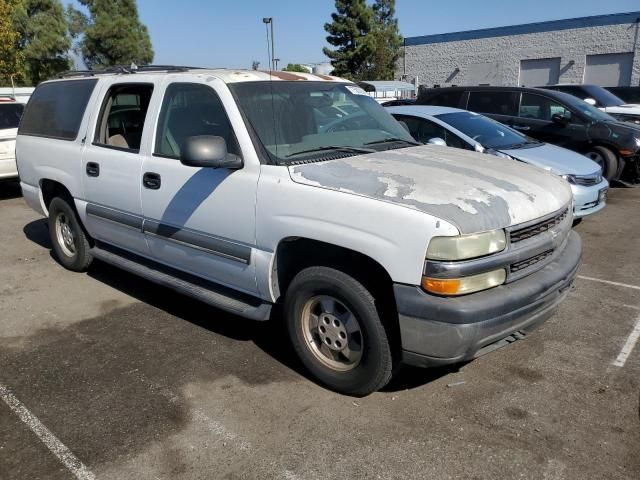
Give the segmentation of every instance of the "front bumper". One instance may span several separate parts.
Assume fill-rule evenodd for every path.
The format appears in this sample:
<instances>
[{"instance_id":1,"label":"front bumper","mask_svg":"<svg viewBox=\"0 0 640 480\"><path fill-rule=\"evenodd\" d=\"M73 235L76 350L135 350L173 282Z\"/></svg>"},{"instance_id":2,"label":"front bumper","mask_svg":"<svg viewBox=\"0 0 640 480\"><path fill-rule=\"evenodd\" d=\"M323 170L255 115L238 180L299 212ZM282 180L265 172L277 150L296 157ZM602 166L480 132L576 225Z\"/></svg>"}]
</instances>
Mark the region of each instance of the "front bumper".
<instances>
[{"instance_id":1,"label":"front bumper","mask_svg":"<svg viewBox=\"0 0 640 480\"><path fill-rule=\"evenodd\" d=\"M604 180L601 182L592 186L587 186L571 184L572 193L575 201L574 212L574 218L581 218L595 213L603 209L606 205L606 200L600 200L600 192L603 190L607 191L609 186L608 181Z\"/></svg>"},{"instance_id":2,"label":"front bumper","mask_svg":"<svg viewBox=\"0 0 640 480\"><path fill-rule=\"evenodd\" d=\"M504 340L520 338L550 317L568 292L575 276L580 262L582 249L580 236L572 230L563 250L555 260L536 272L514 282L481 292L459 297L440 297L426 293L417 286L394 284L394 290L398 311L404 363L425 367L468 361L489 351Z\"/></svg>"}]
</instances>

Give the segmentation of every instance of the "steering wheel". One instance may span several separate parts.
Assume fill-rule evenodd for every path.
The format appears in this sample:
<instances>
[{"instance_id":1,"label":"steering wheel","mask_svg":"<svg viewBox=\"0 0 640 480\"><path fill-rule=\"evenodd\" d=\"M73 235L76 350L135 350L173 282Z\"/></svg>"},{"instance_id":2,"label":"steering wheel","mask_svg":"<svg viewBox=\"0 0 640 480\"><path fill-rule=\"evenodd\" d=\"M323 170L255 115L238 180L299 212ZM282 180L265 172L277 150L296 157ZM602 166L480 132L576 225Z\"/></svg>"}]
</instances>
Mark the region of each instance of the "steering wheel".
<instances>
[{"instance_id":1,"label":"steering wheel","mask_svg":"<svg viewBox=\"0 0 640 480\"><path fill-rule=\"evenodd\" d=\"M484 135L480 134L479 134L472 137L473 140L476 141L481 144L484 142L482 141L485 137Z\"/></svg>"},{"instance_id":2,"label":"steering wheel","mask_svg":"<svg viewBox=\"0 0 640 480\"><path fill-rule=\"evenodd\" d=\"M350 130L348 122L357 122L358 118L364 117L366 115L362 112L358 112L354 114L345 115L346 116L333 121L327 124L320 129L320 133L330 133Z\"/></svg>"}]
</instances>

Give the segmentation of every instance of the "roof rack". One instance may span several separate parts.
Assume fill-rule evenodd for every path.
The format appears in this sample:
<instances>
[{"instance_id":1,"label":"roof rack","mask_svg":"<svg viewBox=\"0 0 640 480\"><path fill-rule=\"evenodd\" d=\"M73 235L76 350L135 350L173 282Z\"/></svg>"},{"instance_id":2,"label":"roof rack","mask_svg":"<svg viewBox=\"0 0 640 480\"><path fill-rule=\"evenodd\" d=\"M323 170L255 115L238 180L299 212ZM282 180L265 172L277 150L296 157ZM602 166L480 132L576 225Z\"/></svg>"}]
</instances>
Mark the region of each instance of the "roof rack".
<instances>
[{"instance_id":1,"label":"roof rack","mask_svg":"<svg viewBox=\"0 0 640 480\"><path fill-rule=\"evenodd\" d=\"M125 66L120 65L118 66L110 67L105 69L95 70L77 70L64 72L59 74L58 78L80 77L87 77L108 74L131 74L147 72L160 72L164 71L171 72L182 72L197 69L201 69L202 67L179 66L175 65L151 65L135 66L137 65Z\"/></svg>"}]
</instances>

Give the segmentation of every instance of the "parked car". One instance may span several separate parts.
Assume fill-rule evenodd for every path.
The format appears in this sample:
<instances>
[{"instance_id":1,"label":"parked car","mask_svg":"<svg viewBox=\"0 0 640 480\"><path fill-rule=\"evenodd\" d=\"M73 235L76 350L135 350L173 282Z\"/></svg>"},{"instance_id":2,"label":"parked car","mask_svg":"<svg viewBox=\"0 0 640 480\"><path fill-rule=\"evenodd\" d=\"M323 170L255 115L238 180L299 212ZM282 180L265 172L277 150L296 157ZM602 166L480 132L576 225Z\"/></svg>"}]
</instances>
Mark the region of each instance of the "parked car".
<instances>
[{"instance_id":1,"label":"parked car","mask_svg":"<svg viewBox=\"0 0 640 480\"><path fill-rule=\"evenodd\" d=\"M640 181L640 128L631 123L618 121L606 113L571 95L561 92L533 88L517 87L451 87L435 89L421 89L417 104L449 106L481 113L541 141L564 147L586 155L602 167L604 176L610 181L623 179L634 183Z\"/></svg>"},{"instance_id":2,"label":"parked car","mask_svg":"<svg viewBox=\"0 0 640 480\"><path fill-rule=\"evenodd\" d=\"M17 130L24 107L22 103L17 102L13 97L0 97L0 180L7 179L17 178L18 174L16 166L15 153L15 143Z\"/></svg>"},{"instance_id":3,"label":"parked car","mask_svg":"<svg viewBox=\"0 0 640 480\"><path fill-rule=\"evenodd\" d=\"M69 270L85 271L94 259L102 260L237 315L258 320L270 320L274 305L281 305L289 339L305 367L324 385L347 394L365 395L384 386L399 363L427 366L467 361L520 338L549 317L568 292L581 258L581 239L572 229L571 189L565 181L538 168L469 151L419 145L393 117L356 85L338 78L301 73L146 67L134 71L119 68L119 74L86 72L39 84L27 106L18 134L17 155L23 193L27 204L48 218L51 241L59 262ZM336 104L353 112L330 126L316 123L327 118L317 111Z\"/></svg>"},{"instance_id":4,"label":"parked car","mask_svg":"<svg viewBox=\"0 0 640 480\"><path fill-rule=\"evenodd\" d=\"M541 88L563 92L573 95L602 110L619 120L640 124L640 104L629 104L608 90L600 86L587 84L585 85L559 84L540 87Z\"/></svg>"},{"instance_id":5,"label":"parked car","mask_svg":"<svg viewBox=\"0 0 640 480\"><path fill-rule=\"evenodd\" d=\"M602 176L602 170L596 163L584 156L572 151L536 140L480 114L449 107L427 106L389 107L390 112L398 120L405 123L413 137L419 142L441 144L456 148L479 151L523 162L537 166L564 178L569 182L574 196L574 217L580 218L597 212L605 208L608 183Z\"/></svg>"},{"instance_id":6,"label":"parked car","mask_svg":"<svg viewBox=\"0 0 640 480\"><path fill-rule=\"evenodd\" d=\"M381 105L385 107L400 106L409 105L413 105L417 102L415 98L408 98L406 99L399 99L383 102Z\"/></svg>"},{"instance_id":7,"label":"parked car","mask_svg":"<svg viewBox=\"0 0 640 480\"><path fill-rule=\"evenodd\" d=\"M627 104L640 104L640 86L630 87L606 87L606 89L621 99Z\"/></svg>"}]
</instances>

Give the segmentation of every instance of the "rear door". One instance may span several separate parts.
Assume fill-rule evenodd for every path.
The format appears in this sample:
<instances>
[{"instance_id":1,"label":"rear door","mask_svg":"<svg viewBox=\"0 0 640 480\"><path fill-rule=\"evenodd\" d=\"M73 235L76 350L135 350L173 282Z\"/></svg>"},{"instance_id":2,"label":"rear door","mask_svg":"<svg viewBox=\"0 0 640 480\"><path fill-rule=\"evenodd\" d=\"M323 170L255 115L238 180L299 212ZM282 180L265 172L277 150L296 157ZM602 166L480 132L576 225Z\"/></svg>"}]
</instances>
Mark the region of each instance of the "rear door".
<instances>
[{"instance_id":1,"label":"rear door","mask_svg":"<svg viewBox=\"0 0 640 480\"><path fill-rule=\"evenodd\" d=\"M141 184L141 167L151 134L147 114L155 90L154 79L146 82L123 81L118 78L103 84L100 97L101 101L99 109L96 108L86 134L81 174L83 179L86 205L86 227L94 238L139 254L148 255L148 248L142 231Z\"/></svg>"},{"instance_id":2,"label":"rear door","mask_svg":"<svg viewBox=\"0 0 640 480\"><path fill-rule=\"evenodd\" d=\"M515 118L517 118L518 110L519 92L506 90L470 90L466 109L473 112L484 114L500 122L508 125L512 125Z\"/></svg>"},{"instance_id":3,"label":"rear door","mask_svg":"<svg viewBox=\"0 0 640 480\"><path fill-rule=\"evenodd\" d=\"M549 97L535 93L522 92L517 118L513 120L511 126L525 134L542 141L574 149L579 145L587 141L587 125L581 118L557 101ZM571 121L566 125L557 123L552 120L552 116L557 113L563 115L568 112L571 116Z\"/></svg>"}]
</instances>

